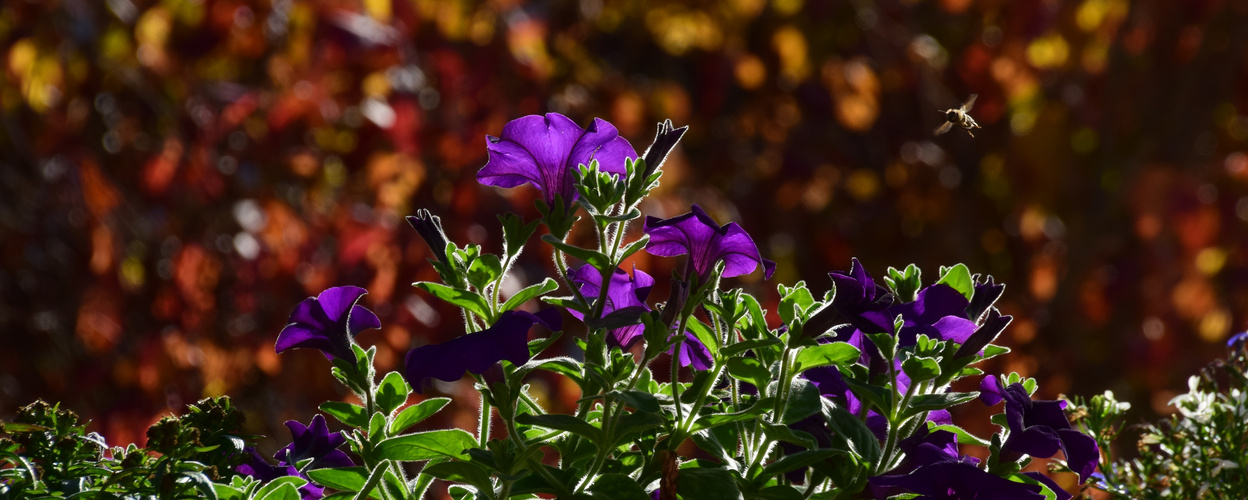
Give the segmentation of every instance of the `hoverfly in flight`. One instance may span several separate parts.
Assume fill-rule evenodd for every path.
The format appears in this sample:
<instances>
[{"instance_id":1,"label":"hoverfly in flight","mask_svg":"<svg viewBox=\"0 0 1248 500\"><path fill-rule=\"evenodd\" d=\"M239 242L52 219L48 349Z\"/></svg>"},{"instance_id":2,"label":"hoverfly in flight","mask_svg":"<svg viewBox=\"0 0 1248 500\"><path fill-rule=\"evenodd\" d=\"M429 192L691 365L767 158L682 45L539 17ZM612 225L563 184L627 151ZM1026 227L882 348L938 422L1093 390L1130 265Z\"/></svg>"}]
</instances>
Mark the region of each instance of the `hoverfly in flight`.
<instances>
[{"instance_id":1,"label":"hoverfly in flight","mask_svg":"<svg viewBox=\"0 0 1248 500\"><path fill-rule=\"evenodd\" d=\"M977 98L977 94L971 94L960 108L941 111L945 114L946 122L934 130L934 135L939 135L949 131L955 125L964 129L973 137L972 129L981 127L977 123L969 114Z\"/></svg>"}]
</instances>

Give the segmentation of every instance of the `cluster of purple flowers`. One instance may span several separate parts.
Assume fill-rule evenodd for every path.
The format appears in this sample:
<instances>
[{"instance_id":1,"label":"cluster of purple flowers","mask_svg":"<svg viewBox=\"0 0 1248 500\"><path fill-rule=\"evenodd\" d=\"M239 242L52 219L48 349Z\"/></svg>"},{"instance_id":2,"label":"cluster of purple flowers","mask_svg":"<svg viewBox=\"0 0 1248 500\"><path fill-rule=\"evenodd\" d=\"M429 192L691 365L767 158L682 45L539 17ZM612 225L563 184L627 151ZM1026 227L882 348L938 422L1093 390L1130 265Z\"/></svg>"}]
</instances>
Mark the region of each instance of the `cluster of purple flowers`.
<instances>
[{"instance_id":1,"label":"cluster of purple flowers","mask_svg":"<svg viewBox=\"0 0 1248 500\"><path fill-rule=\"evenodd\" d=\"M989 278L961 291L945 283L931 284L902 299L877 283L855 258L849 271L829 274L835 288L834 298L806 321L800 335L819 343L846 342L860 349L860 363L872 373L896 372L895 390L904 394L912 381L900 368L901 360L886 361L869 336L888 333L900 348L915 346L920 335L960 345L955 358L980 353L1012 320L991 307L1004 289ZM639 157L611 124L597 119L585 130L561 114L518 118L504 127L501 137L488 137L489 162L477 173L480 183L507 188L529 183L537 187L548 206L577 199L574 169L596 161L600 171L624 176L627 163ZM980 468L978 460L959 454L954 434L920 427L916 434L897 443L906 457L897 467L869 480L877 499L903 493L919 494L919 498L1041 498L1041 486L1002 478ZM660 257L686 256L684 272L674 288L688 295L690 284L705 285L716 277L737 277L760 269L769 280L776 264L762 257L752 237L734 221L721 226L696 204L689 213L666 219L646 217L644 231L649 238L645 250ZM433 380L457 381L467 373L482 374L504 360L518 366L529 361L528 336L536 324L552 330L561 329L560 308L550 308L535 313L513 310L500 313L491 325L446 342L418 347L407 353L403 375L418 393ZM990 405L1005 400L1009 433L1003 447L1008 452L1049 458L1061 449L1070 467L1085 481L1095 468L1100 454L1094 439L1073 430L1063 411L1064 403L1032 400L1021 384L1004 386L997 377L987 377L982 387L982 399ZM334 287L300 303L276 341L278 353L294 348L318 348L329 358L356 362L351 339L362 330L381 327L376 315L357 303L366 292L359 287ZM652 309L646 301L656 280L643 270L614 269L610 274L585 264L566 276L585 300L601 297L602 304L583 304L585 310L567 309L573 317L586 322L589 310L600 319L623 315L635 318ZM294 465L311 457L303 469L350 465L350 460L337 448L345 439L340 433L328 434L323 417L315 417L310 427L288 421L296 441L276 455L281 464L271 467L257 454L245 473L262 478L299 474ZM835 365L812 369L803 374L823 396L854 415L865 415L868 427L883 441L889 421L873 410L863 413L863 404ZM430 246L439 262L447 263L447 239L437 218L425 212L408 219ZM675 354L681 365L707 371L714 364L709 348L690 333ZM635 323L607 331L606 344L627 350L643 338L644 326ZM826 445L831 435L820 415L793 424ZM665 141L661 130L655 146L644 157L657 167L676 140ZM947 410L929 412L928 421L951 423ZM1031 476L1062 496L1066 493L1041 474ZM311 484L305 487L305 498L312 494Z\"/></svg>"}]
</instances>

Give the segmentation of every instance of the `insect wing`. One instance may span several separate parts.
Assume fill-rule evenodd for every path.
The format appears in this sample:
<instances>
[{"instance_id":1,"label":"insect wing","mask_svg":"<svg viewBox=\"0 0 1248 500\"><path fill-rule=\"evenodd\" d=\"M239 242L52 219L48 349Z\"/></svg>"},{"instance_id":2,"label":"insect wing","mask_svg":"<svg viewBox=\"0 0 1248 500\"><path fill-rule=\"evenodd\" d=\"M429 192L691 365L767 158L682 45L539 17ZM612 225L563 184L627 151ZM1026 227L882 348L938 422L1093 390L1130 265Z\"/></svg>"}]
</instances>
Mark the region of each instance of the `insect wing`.
<instances>
[{"instance_id":1,"label":"insect wing","mask_svg":"<svg viewBox=\"0 0 1248 500\"><path fill-rule=\"evenodd\" d=\"M967 99L965 103L961 107L962 112L969 112L973 107L977 99L978 94L971 94Z\"/></svg>"},{"instance_id":2,"label":"insect wing","mask_svg":"<svg viewBox=\"0 0 1248 500\"><path fill-rule=\"evenodd\" d=\"M946 122L934 130L934 135L940 135L947 132L955 125L951 122Z\"/></svg>"}]
</instances>

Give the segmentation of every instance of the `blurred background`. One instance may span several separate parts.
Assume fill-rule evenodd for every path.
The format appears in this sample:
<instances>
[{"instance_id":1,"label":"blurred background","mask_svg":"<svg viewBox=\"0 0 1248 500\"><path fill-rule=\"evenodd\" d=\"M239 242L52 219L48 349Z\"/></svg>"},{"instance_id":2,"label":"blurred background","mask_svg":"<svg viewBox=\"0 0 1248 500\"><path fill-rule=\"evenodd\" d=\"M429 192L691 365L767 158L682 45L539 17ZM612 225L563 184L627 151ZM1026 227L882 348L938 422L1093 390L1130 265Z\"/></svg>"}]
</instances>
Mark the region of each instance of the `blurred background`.
<instances>
[{"instance_id":1,"label":"blurred background","mask_svg":"<svg viewBox=\"0 0 1248 500\"><path fill-rule=\"evenodd\" d=\"M1001 340L1016 352L985 369L1039 377L1042 398L1115 390L1144 419L1158 413L1201 365L1225 353L1224 338L1248 325L1248 3L1228 1L1012 1L922 0L807 2L800 0L659 1L263 0L8 0L0 12L0 418L36 398L58 401L90 418L111 444L141 442L148 423L202 397L227 393L249 412L249 425L270 452L289 441L284 419L308 420L322 400L347 398L316 351L273 354L273 342L295 304L329 286L351 284L369 289L363 303L378 313L385 327L359 336L364 345L378 345L380 369L396 368L409 348L462 334L458 316L408 284L437 277L425 261L431 253L401 218L423 207L442 217L452 239L498 252L497 214L510 210L534 218L532 187L504 191L478 185L474 174L486 161L485 137L521 115L556 111L586 125L595 116L612 121L640 153L663 118L690 127L645 212L670 217L699 202L721 221L738 220L780 266L772 284L753 276L737 281L775 306L774 285L804 279L821 294L856 255L877 278L890 266L918 263L932 280L939 266L962 262L1009 285L999 307L1016 318ZM437 387L457 399L435 424L473 427L477 400L464 381ZM984 128L932 137L943 115L973 93L980 95L972 114ZM551 267L545 250L528 252L518 284L537 282ZM534 388L552 404L577 399L576 389L538 378ZM663 277L676 262L640 255L636 266Z\"/></svg>"}]
</instances>

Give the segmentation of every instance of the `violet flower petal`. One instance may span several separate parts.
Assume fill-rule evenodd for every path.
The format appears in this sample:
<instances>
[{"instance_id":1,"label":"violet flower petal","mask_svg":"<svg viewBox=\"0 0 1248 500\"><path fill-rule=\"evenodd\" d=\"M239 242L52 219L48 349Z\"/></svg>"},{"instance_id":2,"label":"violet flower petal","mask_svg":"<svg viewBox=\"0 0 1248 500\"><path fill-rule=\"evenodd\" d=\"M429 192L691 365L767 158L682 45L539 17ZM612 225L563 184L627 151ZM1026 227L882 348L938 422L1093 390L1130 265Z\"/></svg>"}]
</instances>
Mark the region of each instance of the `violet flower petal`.
<instances>
[{"instance_id":1,"label":"violet flower petal","mask_svg":"<svg viewBox=\"0 0 1248 500\"><path fill-rule=\"evenodd\" d=\"M351 348L351 339L364 329L380 328L380 321L369 309L356 304L367 292L364 288L352 286L329 287L316 297L309 297L298 304L290 317L289 322L279 334L275 344L276 352L281 353L293 348L313 348L321 350L328 359L342 359L355 362L356 358Z\"/></svg>"},{"instance_id":2,"label":"violet flower petal","mask_svg":"<svg viewBox=\"0 0 1248 500\"><path fill-rule=\"evenodd\" d=\"M877 499L882 500L899 492L918 493L922 499L1030 500L1041 500L1045 497L1040 494L1042 488L1037 485L1015 482L989 473L967 463L950 461L937 463L921 467L906 475L878 476L869 479L872 490Z\"/></svg>"},{"instance_id":3,"label":"violet flower petal","mask_svg":"<svg viewBox=\"0 0 1248 500\"><path fill-rule=\"evenodd\" d=\"M717 263L722 260L726 263L722 277L731 277L747 274L762 266L766 280L774 273L775 263L762 258L752 238L735 221L721 227L699 206L695 204L689 213L667 219L647 218L643 231L651 237L645 249L652 255L670 257L687 254L692 271L702 280L707 279Z\"/></svg>"},{"instance_id":4,"label":"violet flower petal","mask_svg":"<svg viewBox=\"0 0 1248 500\"><path fill-rule=\"evenodd\" d=\"M536 315L521 311L507 311L502 314L493 326L481 331L464 335L443 343L426 345L413 349L406 355L404 375L417 393L422 392L427 383L434 378L446 381L457 381L467 372L481 374L500 361L505 360L519 366L531 359L527 344L529 329L536 324L550 325L548 321Z\"/></svg>"}]
</instances>

